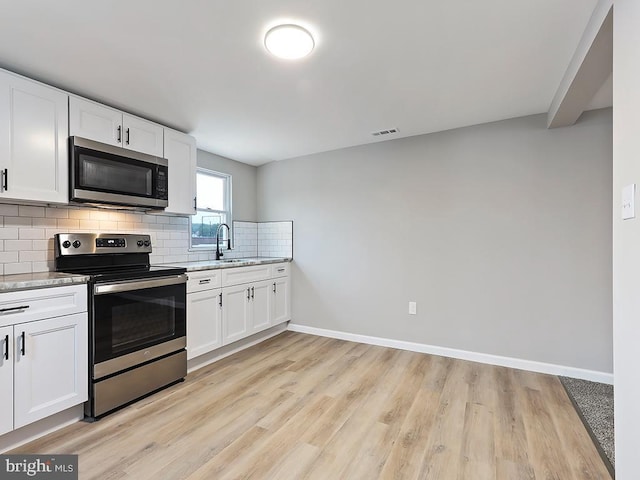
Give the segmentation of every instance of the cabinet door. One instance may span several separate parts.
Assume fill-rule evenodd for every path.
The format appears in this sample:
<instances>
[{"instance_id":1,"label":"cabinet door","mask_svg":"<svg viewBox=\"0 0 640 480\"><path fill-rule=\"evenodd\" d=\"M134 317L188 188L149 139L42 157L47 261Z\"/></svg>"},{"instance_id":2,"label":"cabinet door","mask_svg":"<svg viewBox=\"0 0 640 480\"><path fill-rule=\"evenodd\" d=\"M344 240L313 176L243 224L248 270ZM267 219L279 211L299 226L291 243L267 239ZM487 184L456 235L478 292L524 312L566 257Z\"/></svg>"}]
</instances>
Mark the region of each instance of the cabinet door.
<instances>
[{"instance_id":1,"label":"cabinet door","mask_svg":"<svg viewBox=\"0 0 640 480\"><path fill-rule=\"evenodd\" d=\"M252 313L251 317L252 321L251 328L252 333L262 331L270 326L272 293L271 288L272 283L269 279L261 282L257 282L251 286L251 295Z\"/></svg>"},{"instance_id":2,"label":"cabinet door","mask_svg":"<svg viewBox=\"0 0 640 480\"><path fill-rule=\"evenodd\" d=\"M223 340L223 345L226 345L249 335L250 331L249 318L250 320L250 285L244 284L230 287L223 288L222 324Z\"/></svg>"},{"instance_id":3,"label":"cabinet door","mask_svg":"<svg viewBox=\"0 0 640 480\"><path fill-rule=\"evenodd\" d=\"M86 312L70 315L14 325L14 345L17 349L15 353L14 388L15 406L14 421L16 429L40 419L86 401L88 392L88 368L87 349L88 341Z\"/></svg>"},{"instance_id":4,"label":"cabinet door","mask_svg":"<svg viewBox=\"0 0 640 480\"><path fill-rule=\"evenodd\" d=\"M77 97L71 96L69 99L69 136L77 136L104 143L116 146L122 146L123 133L122 126L122 112L106 106Z\"/></svg>"},{"instance_id":5,"label":"cabinet door","mask_svg":"<svg viewBox=\"0 0 640 480\"><path fill-rule=\"evenodd\" d=\"M164 129L164 155L169 161L168 205L164 212L191 215L196 214L195 205L195 198L196 158L197 152L195 138L185 134L169 129Z\"/></svg>"},{"instance_id":6,"label":"cabinet door","mask_svg":"<svg viewBox=\"0 0 640 480\"><path fill-rule=\"evenodd\" d=\"M220 301L221 289L215 289L187 294L187 358L191 359L220 347L222 344L222 330Z\"/></svg>"},{"instance_id":7,"label":"cabinet door","mask_svg":"<svg viewBox=\"0 0 640 480\"><path fill-rule=\"evenodd\" d=\"M0 198L7 199L61 203L68 203L68 95L55 89L24 78L0 71L0 169L6 169L5 187L1 188Z\"/></svg>"},{"instance_id":8,"label":"cabinet door","mask_svg":"<svg viewBox=\"0 0 640 480\"><path fill-rule=\"evenodd\" d=\"M163 143L163 127L157 124L127 114L123 114L123 146L128 149L161 157L163 157L164 146Z\"/></svg>"},{"instance_id":9,"label":"cabinet door","mask_svg":"<svg viewBox=\"0 0 640 480\"><path fill-rule=\"evenodd\" d=\"M0 435L13 430L13 359L14 357L13 326L0 328L0 426Z\"/></svg>"},{"instance_id":10,"label":"cabinet door","mask_svg":"<svg viewBox=\"0 0 640 480\"><path fill-rule=\"evenodd\" d=\"M273 299L272 310L271 325L275 325L291 320L290 277L280 277L272 280L272 291Z\"/></svg>"}]
</instances>

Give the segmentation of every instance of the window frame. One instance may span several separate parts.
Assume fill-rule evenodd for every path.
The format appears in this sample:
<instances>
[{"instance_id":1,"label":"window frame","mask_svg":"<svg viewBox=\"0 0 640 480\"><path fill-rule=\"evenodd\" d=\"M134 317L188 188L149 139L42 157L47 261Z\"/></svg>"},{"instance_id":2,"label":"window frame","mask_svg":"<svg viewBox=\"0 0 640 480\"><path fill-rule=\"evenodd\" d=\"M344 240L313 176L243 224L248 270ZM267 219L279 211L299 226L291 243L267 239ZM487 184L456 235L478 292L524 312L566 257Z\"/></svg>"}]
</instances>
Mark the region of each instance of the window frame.
<instances>
[{"instance_id":1,"label":"window frame","mask_svg":"<svg viewBox=\"0 0 640 480\"><path fill-rule=\"evenodd\" d=\"M193 219L197 214L202 213L221 214L226 216L225 223L229 224L230 230L228 233L229 238L233 238L232 233L232 175L227 173L217 171L209 168L196 167L196 200L195 204L196 210L196 214L189 216L189 251L212 251L216 249L215 240L214 243L201 245L193 245ZM225 182L225 190L223 198L225 210L216 210L205 208L198 208L197 175L199 174L222 178ZM220 240L221 247L226 241L224 236Z\"/></svg>"}]
</instances>

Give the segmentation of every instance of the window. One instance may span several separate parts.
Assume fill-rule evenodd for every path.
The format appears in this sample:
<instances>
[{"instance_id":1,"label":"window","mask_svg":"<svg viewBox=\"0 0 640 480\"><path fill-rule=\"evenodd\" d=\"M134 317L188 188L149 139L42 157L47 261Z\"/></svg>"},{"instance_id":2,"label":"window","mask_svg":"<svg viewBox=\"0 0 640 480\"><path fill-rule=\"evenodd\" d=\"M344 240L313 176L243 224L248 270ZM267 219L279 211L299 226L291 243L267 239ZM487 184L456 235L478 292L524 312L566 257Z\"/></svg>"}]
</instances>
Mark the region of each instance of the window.
<instances>
[{"instance_id":1,"label":"window","mask_svg":"<svg viewBox=\"0 0 640 480\"><path fill-rule=\"evenodd\" d=\"M191 247L198 249L216 249L216 233L220 224L225 223L230 225L231 219L231 176L205 169L198 169L196 173L196 207L197 213L191 217ZM221 243L228 238L227 229L223 228L220 232Z\"/></svg>"}]
</instances>

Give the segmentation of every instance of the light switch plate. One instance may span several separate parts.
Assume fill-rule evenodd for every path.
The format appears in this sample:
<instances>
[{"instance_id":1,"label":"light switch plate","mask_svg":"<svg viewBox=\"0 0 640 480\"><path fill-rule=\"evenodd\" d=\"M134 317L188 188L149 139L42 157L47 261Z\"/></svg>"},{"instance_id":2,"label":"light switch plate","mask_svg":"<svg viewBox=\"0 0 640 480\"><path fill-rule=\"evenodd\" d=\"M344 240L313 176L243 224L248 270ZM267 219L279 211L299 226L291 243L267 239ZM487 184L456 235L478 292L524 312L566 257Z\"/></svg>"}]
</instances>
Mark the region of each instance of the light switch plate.
<instances>
[{"instance_id":1,"label":"light switch plate","mask_svg":"<svg viewBox=\"0 0 640 480\"><path fill-rule=\"evenodd\" d=\"M631 184L624 187L622 191L622 219L624 220L631 219L635 218L635 196L636 184Z\"/></svg>"},{"instance_id":2,"label":"light switch plate","mask_svg":"<svg viewBox=\"0 0 640 480\"><path fill-rule=\"evenodd\" d=\"M408 313L412 315L416 315L416 306L417 308L416 302L409 302L409 306Z\"/></svg>"}]
</instances>

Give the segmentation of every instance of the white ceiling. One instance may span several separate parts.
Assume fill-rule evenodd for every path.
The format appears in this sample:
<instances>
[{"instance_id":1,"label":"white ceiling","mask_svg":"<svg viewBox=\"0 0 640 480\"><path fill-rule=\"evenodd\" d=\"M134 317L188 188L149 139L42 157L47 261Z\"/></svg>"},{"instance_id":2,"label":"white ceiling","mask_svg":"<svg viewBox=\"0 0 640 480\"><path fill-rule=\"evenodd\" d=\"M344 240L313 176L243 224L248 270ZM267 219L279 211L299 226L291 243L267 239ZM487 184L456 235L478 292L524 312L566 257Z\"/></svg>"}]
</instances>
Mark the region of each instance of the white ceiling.
<instances>
[{"instance_id":1,"label":"white ceiling","mask_svg":"<svg viewBox=\"0 0 640 480\"><path fill-rule=\"evenodd\" d=\"M253 165L323 151L379 141L371 132L391 127L399 128L398 138L547 111L597 0L346 0L183 0L112 0L104 1L68 0L1 0L0 66L193 134L201 149ZM296 63L272 58L262 46L263 35L274 23L297 21L316 35L316 48L310 56ZM597 107L608 102L606 87Z\"/></svg>"}]
</instances>

